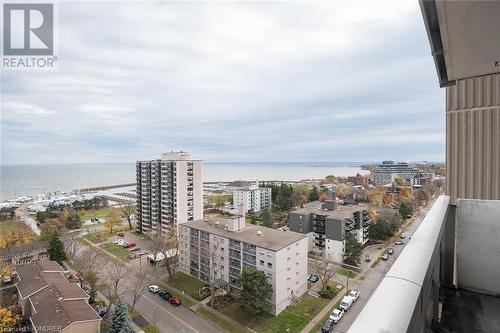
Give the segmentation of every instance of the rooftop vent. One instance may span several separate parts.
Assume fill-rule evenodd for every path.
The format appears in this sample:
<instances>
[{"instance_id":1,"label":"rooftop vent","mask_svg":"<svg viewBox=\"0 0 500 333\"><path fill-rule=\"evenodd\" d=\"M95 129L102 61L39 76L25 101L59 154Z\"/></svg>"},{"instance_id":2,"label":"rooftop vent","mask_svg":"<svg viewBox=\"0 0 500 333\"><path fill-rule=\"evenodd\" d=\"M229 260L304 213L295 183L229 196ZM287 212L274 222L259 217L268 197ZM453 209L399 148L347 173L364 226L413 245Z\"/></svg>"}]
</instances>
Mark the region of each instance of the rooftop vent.
<instances>
[{"instance_id":1,"label":"rooftop vent","mask_svg":"<svg viewBox=\"0 0 500 333\"><path fill-rule=\"evenodd\" d=\"M261 236L262 235L262 231L258 230L260 231L257 231L257 236Z\"/></svg>"}]
</instances>

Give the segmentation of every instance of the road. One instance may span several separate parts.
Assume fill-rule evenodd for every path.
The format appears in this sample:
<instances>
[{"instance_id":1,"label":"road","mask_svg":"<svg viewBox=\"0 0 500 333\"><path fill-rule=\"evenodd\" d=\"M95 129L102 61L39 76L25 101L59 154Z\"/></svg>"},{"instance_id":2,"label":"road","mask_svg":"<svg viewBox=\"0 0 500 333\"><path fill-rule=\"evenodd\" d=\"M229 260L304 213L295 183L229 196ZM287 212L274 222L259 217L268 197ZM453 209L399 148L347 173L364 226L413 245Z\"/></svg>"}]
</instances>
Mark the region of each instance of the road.
<instances>
[{"instance_id":1,"label":"road","mask_svg":"<svg viewBox=\"0 0 500 333\"><path fill-rule=\"evenodd\" d=\"M206 320L185 306L174 307L155 294L146 291L142 297L136 302L135 309L152 324L156 323L159 330L164 333L220 333L224 331L219 327ZM128 263L123 266L127 273L125 278L120 282L119 293L123 293L122 299L130 305L132 304L132 296L130 290L136 281L137 270ZM98 262L103 266L98 276L101 281L109 285L111 281L106 267L110 264L109 259L106 255L99 252ZM145 283L145 288L150 285L156 283L147 277ZM85 251L82 248L77 255L84 255ZM89 246L84 248L88 250Z\"/></svg>"}]
</instances>

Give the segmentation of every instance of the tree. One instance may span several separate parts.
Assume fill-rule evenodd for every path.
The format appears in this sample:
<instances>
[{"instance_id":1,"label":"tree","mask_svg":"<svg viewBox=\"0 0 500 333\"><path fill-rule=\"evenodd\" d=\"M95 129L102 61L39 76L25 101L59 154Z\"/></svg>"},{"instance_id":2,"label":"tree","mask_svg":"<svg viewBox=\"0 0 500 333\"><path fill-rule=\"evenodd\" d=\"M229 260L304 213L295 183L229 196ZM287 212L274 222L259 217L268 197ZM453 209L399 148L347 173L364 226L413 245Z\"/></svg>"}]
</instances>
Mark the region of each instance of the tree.
<instances>
[{"instance_id":1,"label":"tree","mask_svg":"<svg viewBox=\"0 0 500 333\"><path fill-rule=\"evenodd\" d=\"M116 305L112 316L111 321L109 328L107 332L110 333L135 333L131 326L130 319L125 305L120 299Z\"/></svg>"},{"instance_id":2,"label":"tree","mask_svg":"<svg viewBox=\"0 0 500 333\"><path fill-rule=\"evenodd\" d=\"M122 217L126 219L129 225L129 228L132 229L132 215L135 214L136 210L135 205L132 203L126 203L121 207L121 211Z\"/></svg>"},{"instance_id":3,"label":"tree","mask_svg":"<svg viewBox=\"0 0 500 333\"><path fill-rule=\"evenodd\" d=\"M179 237L176 228L170 228L166 233L161 235L159 251L163 254L164 258L164 263L167 269L169 276L169 281L175 281L175 274L179 259L178 255L179 251Z\"/></svg>"},{"instance_id":4,"label":"tree","mask_svg":"<svg viewBox=\"0 0 500 333\"><path fill-rule=\"evenodd\" d=\"M3 281L4 277L11 277L13 274L13 270L11 265L1 262L0 263L0 281Z\"/></svg>"},{"instance_id":5,"label":"tree","mask_svg":"<svg viewBox=\"0 0 500 333\"><path fill-rule=\"evenodd\" d=\"M88 283L89 287L89 295L90 301L92 304L95 300L95 299L97 292L97 285L98 279L97 272L91 270L86 272L83 278Z\"/></svg>"},{"instance_id":6,"label":"tree","mask_svg":"<svg viewBox=\"0 0 500 333\"><path fill-rule=\"evenodd\" d=\"M337 195L340 199L344 199L349 197L352 195L353 191L352 187L349 185L345 183L340 183L342 184L338 184L337 189L336 187Z\"/></svg>"},{"instance_id":7,"label":"tree","mask_svg":"<svg viewBox=\"0 0 500 333\"><path fill-rule=\"evenodd\" d=\"M130 289L130 293L132 298L132 303L131 307L133 311L134 309L136 304L139 299L143 296L146 291L146 272L142 271L140 271L136 276L134 281L131 285Z\"/></svg>"},{"instance_id":8,"label":"tree","mask_svg":"<svg viewBox=\"0 0 500 333\"><path fill-rule=\"evenodd\" d=\"M394 183L399 186L405 186L406 184L405 180L403 178L399 177L395 177L394 179Z\"/></svg>"},{"instance_id":9,"label":"tree","mask_svg":"<svg viewBox=\"0 0 500 333\"><path fill-rule=\"evenodd\" d=\"M327 175L329 176L326 176L322 183L325 184L338 184L338 180L335 176L331 175Z\"/></svg>"},{"instance_id":10,"label":"tree","mask_svg":"<svg viewBox=\"0 0 500 333\"><path fill-rule=\"evenodd\" d=\"M84 243L83 242L80 238L74 237L64 243L65 251L66 255L67 253L68 258L72 260L80 250L82 247Z\"/></svg>"},{"instance_id":11,"label":"tree","mask_svg":"<svg viewBox=\"0 0 500 333\"><path fill-rule=\"evenodd\" d=\"M222 195L216 195L212 197L213 199L214 206L217 210L222 211L222 209L225 205L226 201L226 196Z\"/></svg>"},{"instance_id":12,"label":"tree","mask_svg":"<svg viewBox=\"0 0 500 333\"><path fill-rule=\"evenodd\" d=\"M0 332L7 332L14 331L17 326L20 322L21 321L21 317L17 315L14 314L10 309L6 308L0 307Z\"/></svg>"},{"instance_id":13,"label":"tree","mask_svg":"<svg viewBox=\"0 0 500 333\"><path fill-rule=\"evenodd\" d=\"M274 224L270 213L270 212L266 210L262 212L261 215L263 221L263 225L267 227L272 228Z\"/></svg>"},{"instance_id":14,"label":"tree","mask_svg":"<svg viewBox=\"0 0 500 333\"><path fill-rule=\"evenodd\" d=\"M60 239L59 232L58 230L54 230L51 235L49 241L49 245L48 249L49 255L50 260L55 261L62 265L63 261L67 260L67 256L64 249L64 245L62 241Z\"/></svg>"},{"instance_id":15,"label":"tree","mask_svg":"<svg viewBox=\"0 0 500 333\"><path fill-rule=\"evenodd\" d=\"M327 254L317 253L316 257L318 258L314 260L314 266L315 272L318 276L322 285L322 290L326 290L328 286L328 282L332 279L335 274L337 267L331 255Z\"/></svg>"},{"instance_id":16,"label":"tree","mask_svg":"<svg viewBox=\"0 0 500 333\"><path fill-rule=\"evenodd\" d=\"M148 243L148 248L152 255L155 260L154 263L155 267L156 265L156 260L158 256L158 254L162 252L164 245L164 241L163 236L159 233L154 233L156 234L152 234Z\"/></svg>"},{"instance_id":17,"label":"tree","mask_svg":"<svg viewBox=\"0 0 500 333\"><path fill-rule=\"evenodd\" d=\"M383 200L386 191L383 189L378 187L374 187L367 190L367 195L370 207L372 208L381 207L383 204Z\"/></svg>"},{"instance_id":18,"label":"tree","mask_svg":"<svg viewBox=\"0 0 500 333\"><path fill-rule=\"evenodd\" d=\"M127 275L126 266L118 262L110 261L106 266L106 272L109 278L110 284L108 312L111 308L112 304L118 300L120 296L127 292L127 286L121 290L121 285L123 280Z\"/></svg>"},{"instance_id":19,"label":"tree","mask_svg":"<svg viewBox=\"0 0 500 333\"><path fill-rule=\"evenodd\" d=\"M369 237L372 239L380 240L384 240L389 238L393 236L396 229L396 225L384 219L379 218L373 223L369 225Z\"/></svg>"},{"instance_id":20,"label":"tree","mask_svg":"<svg viewBox=\"0 0 500 333\"><path fill-rule=\"evenodd\" d=\"M353 234L349 232L346 232L345 239L345 246L344 261L349 264L354 265L359 265L361 262L362 245L358 242Z\"/></svg>"},{"instance_id":21,"label":"tree","mask_svg":"<svg viewBox=\"0 0 500 333\"><path fill-rule=\"evenodd\" d=\"M399 212L402 218L406 220L407 216L411 216L413 212L412 206L411 203L403 202L402 201L399 208Z\"/></svg>"},{"instance_id":22,"label":"tree","mask_svg":"<svg viewBox=\"0 0 500 333\"><path fill-rule=\"evenodd\" d=\"M114 226L118 226L122 224L122 222L121 218L119 214L116 210L113 210L106 219L105 226L110 230L110 234L114 233L113 232L113 228Z\"/></svg>"},{"instance_id":23,"label":"tree","mask_svg":"<svg viewBox=\"0 0 500 333\"><path fill-rule=\"evenodd\" d=\"M95 272L100 270L98 262L98 255L95 251L86 250L78 256L74 256L72 259L72 266L75 271L81 287L83 287L83 281L85 280L85 276L90 272Z\"/></svg>"},{"instance_id":24,"label":"tree","mask_svg":"<svg viewBox=\"0 0 500 333\"><path fill-rule=\"evenodd\" d=\"M319 200L319 196L318 189L316 185L313 185L312 189L309 192L308 199L311 203L311 201L315 201Z\"/></svg>"},{"instance_id":25,"label":"tree","mask_svg":"<svg viewBox=\"0 0 500 333\"><path fill-rule=\"evenodd\" d=\"M245 312L255 316L270 311L271 307L268 301L272 294L273 290L272 286L269 282L264 272L256 269L255 267L248 266L243 269L240 277L241 293L240 303L241 309Z\"/></svg>"},{"instance_id":26,"label":"tree","mask_svg":"<svg viewBox=\"0 0 500 333\"><path fill-rule=\"evenodd\" d=\"M64 209L62 213L63 220L65 225L68 229L79 229L81 226L81 222L80 215L73 209Z\"/></svg>"},{"instance_id":27,"label":"tree","mask_svg":"<svg viewBox=\"0 0 500 333\"><path fill-rule=\"evenodd\" d=\"M328 199L328 195L325 193L321 193L319 197L320 202L324 202Z\"/></svg>"}]
</instances>

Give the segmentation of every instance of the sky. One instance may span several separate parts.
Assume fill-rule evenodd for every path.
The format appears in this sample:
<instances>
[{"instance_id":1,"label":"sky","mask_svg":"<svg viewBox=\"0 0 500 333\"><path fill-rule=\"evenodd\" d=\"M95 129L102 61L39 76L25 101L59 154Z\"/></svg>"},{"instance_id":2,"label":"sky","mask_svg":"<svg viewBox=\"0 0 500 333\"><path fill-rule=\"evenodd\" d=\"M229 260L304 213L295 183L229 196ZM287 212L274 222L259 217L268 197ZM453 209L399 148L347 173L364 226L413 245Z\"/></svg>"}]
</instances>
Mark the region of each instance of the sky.
<instances>
[{"instance_id":1,"label":"sky","mask_svg":"<svg viewBox=\"0 0 500 333\"><path fill-rule=\"evenodd\" d=\"M133 162L137 160L158 158L162 151L178 150L189 151L193 157L207 161L378 161L388 159L402 161L444 161L445 123L444 90L440 89L418 1L289 2L64 2L59 4L58 70L49 71L3 71L1 77L1 164Z\"/></svg>"}]
</instances>

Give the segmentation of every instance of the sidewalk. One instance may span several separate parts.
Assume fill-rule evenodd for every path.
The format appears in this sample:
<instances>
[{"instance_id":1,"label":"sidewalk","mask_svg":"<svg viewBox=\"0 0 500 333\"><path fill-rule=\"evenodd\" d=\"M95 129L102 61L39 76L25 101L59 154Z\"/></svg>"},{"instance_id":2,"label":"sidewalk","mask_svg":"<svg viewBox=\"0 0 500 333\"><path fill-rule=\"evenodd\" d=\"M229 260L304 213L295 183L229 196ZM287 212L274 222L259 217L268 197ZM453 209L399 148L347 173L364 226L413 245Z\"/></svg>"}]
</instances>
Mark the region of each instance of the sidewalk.
<instances>
[{"instance_id":1,"label":"sidewalk","mask_svg":"<svg viewBox=\"0 0 500 333\"><path fill-rule=\"evenodd\" d=\"M346 289L344 286L331 301L308 323L301 332L302 333L307 333L311 331L317 323L321 322L324 316L331 311L333 306L343 297L345 296ZM357 277L353 279L354 282L357 278Z\"/></svg>"}]
</instances>

